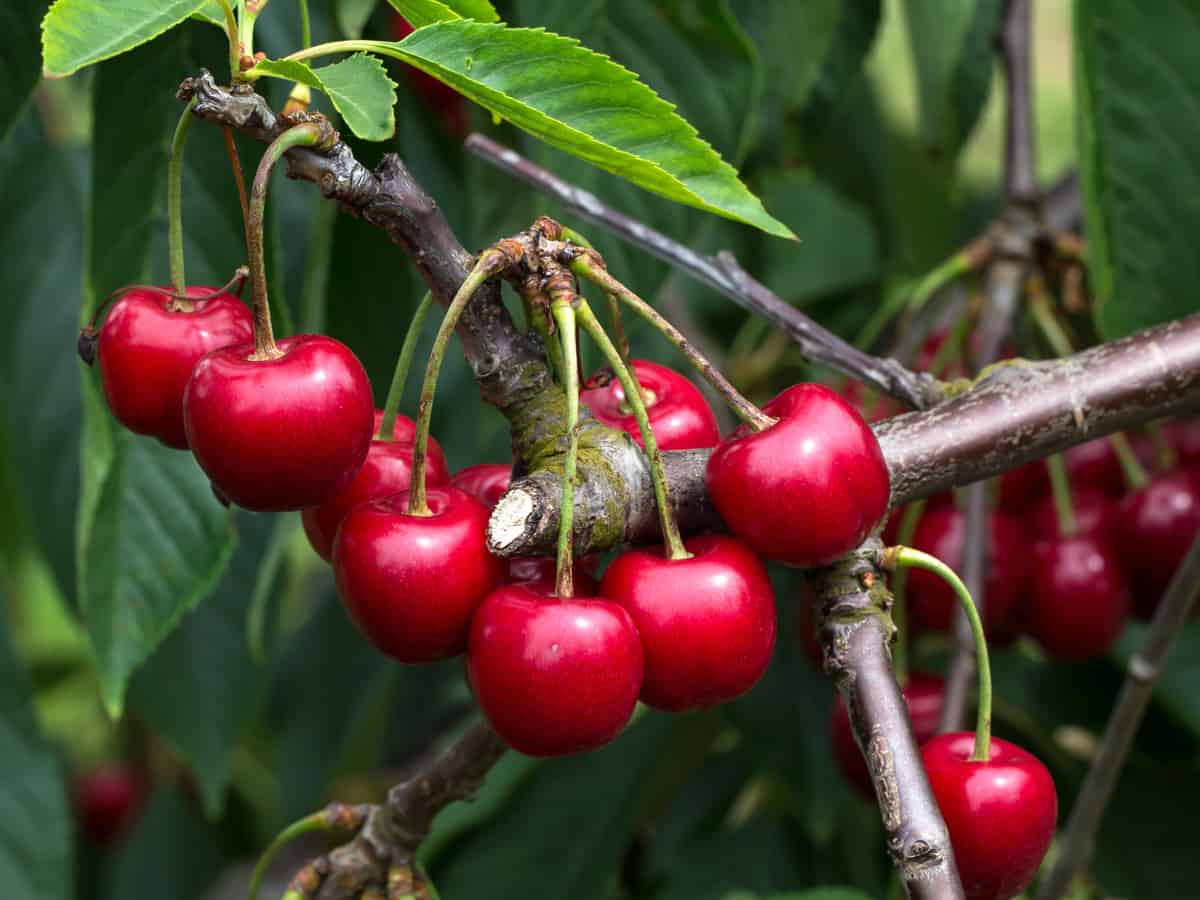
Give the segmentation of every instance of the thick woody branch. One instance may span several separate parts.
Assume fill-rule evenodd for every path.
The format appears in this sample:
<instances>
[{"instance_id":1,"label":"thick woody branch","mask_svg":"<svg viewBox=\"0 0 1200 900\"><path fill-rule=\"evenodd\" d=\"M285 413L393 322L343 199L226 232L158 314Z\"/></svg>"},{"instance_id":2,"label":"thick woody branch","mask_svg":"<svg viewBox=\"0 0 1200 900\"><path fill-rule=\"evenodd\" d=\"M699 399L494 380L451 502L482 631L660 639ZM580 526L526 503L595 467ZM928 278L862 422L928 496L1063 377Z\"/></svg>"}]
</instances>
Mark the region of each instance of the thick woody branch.
<instances>
[{"instance_id":1,"label":"thick woody branch","mask_svg":"<svg viewBox=\"0 0 1200 900\"><path fill-rule=\"evenodd\" d=\"M467 148L488 162L525 181L585 219L601 225L628 242L688 274L747 309L761 315L793 338L806 358L845 373L915 409L923 409L943 398L937 381L926 375L910 371L894 359L873 357L853 347L800 312L747 273L732 255L726 252L708 257L613 209L591 193L566 182L516 152L476 133L467 139Z\"/></svg>"},{"instance_id":2,"label":"thick woody branch","mask_svg":"<svg viewBox=\"0 0 1200 900\"><path fill-rule=\"evenodd\" d=\"M951 900L963 897L947 831L931 791L909 723L907 707L893 673L888 645L895 630L890 617L892 598L876 564L881 546L874 538L850 556L831 567L807 573L816 593L817 622L825 655L825 670L832 676L849 713L851 725L870 772L886 834L889 853L910 898L914 900Z\"/></svg>"},{"instance_id":3,"label":"thick woody branch","mask_svg":"<svg viewBox=\"0 0 1200 900\"><path fill-rule=\"evenodd\" d=\"M1079 443L1158 419L1200 412L1200 314L1060 359L1037 362L1018 360L1001 363L973 387L934 408L889 419L874 426L890 471L893 507L955 487L986 479ZM619 543L652 541L658 534L648 473L643 462L622 466L628 480L620 484L601 479L580 495L574 518L580 528L613 538L582 549L605 550ZM494 515L489 537L494 550L502 555L546 554L552 547L558 516L556 496L535 480L519 479ZM718 524L707 498L704 480L706 451L665 453L673 500L689 530ZM503 529L496 521L504 508ZM529 494L522 500L512 499L514 494Z\"/></svg>"}]
</instances>

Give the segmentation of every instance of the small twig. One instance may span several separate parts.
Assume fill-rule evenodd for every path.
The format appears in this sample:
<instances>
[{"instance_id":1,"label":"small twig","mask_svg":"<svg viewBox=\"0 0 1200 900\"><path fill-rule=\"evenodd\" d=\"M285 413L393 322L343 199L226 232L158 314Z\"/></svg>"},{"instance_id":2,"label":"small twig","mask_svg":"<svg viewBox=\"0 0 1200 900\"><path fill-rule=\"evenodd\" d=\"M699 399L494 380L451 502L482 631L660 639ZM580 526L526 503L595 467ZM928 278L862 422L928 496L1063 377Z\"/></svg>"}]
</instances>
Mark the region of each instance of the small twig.
<instances>
[{"instance_id":1,"label":"small twig","mask_svg":"<svg viewBox=\"0 0 1200 900\"><path fill-rule=\"evenodd\" d=\"M549 195L580 216L606 228L637 247L683 271L747 309L759 313L792 337L805 357L856 378L876 390L919 410L943 399L936 380L910 371L894 360L874 357L858 350L816 323L749 275L729 252L708 257L613 209L593 194L561 179L512 150L478 133L467 138L467 147L479 157Z\"/></svg>"},{"instance_id":2,"label":"small twig","mask_svg":"<svg viewBox=\"0 0 1200 900\"><path fill-rule=\"evenodd\" d=\"M1078 794L1062 839L1058 859L1039 888L1036 900L1056 900L1064 895L1076 873L1090 862L1097 831L1134 739L1176 638L1188 620L1200 594L1200 539L1198 535L1176 572L1147 630L1141 646L1128 662L1126 679L1110 716L1098 749Z\"/></svg>"},{"instance_id":3,"label":"small twig","mask_svg":"<svg viewBox=\"0 0 1200 900\"><path fill-rule=\"evenodd\" d=\"M1007 0L999 40L1006 76L1005 193L1008 204L1031 204L1037 197L1033 96L1030 57L1031 29L1031 0Z\"/></svg>"}]
</instances>

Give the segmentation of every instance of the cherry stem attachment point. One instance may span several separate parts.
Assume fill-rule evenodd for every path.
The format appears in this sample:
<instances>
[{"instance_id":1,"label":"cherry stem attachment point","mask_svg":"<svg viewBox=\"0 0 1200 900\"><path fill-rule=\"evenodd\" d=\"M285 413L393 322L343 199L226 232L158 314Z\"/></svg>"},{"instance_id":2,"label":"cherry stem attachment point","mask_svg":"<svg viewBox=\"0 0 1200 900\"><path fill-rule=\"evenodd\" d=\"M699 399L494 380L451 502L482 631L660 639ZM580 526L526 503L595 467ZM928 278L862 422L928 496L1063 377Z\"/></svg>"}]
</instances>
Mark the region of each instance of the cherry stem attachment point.
<instances>
[{"instance_id":1,"label":"cherry stem attachment point","mask_svg":"<svg viewBox=\"0 0 1200 900\"><path fill-rule=\"evenodd\" d=\"M967 618L975 644L978 669L978 705L974 749L970 761L987 761L990 756L990 740L992 701L992 685L988 650L981 619L969 592L964 583L948 565L931 555L910 547L897 546L888 548L884 551L883 567L894 570L901 567L924 569L938 575L949 584L956 596Z\"/></svg>"},{"instance_id":2,"label":"cherry stem attachment point","mask_svg":"<svg viewBox=\"0 0 1200 900\"><path fill-rule=\"evenodd\" d=\"M315 146L329 139L328 130L315 121L294 126L285 131L266 148L258 166L252 185L246 222L246 240L253 298L255 359L262 360L277 358L282 355L275 343L272 328L266 279L263 226L267 189L274 166L289 149L301 146Z\"/></svg>"},{"instance_id":3,"label":"cherry stem attachment point","mask_svg":"<svg viewBox=\"0 0 1200 900\"><path fill-rule=\"evenodd\" d=\"M390 441L394 439L395 424L408 375L424 323L433 303L432 293L427 291L418 305L409 324L395 368L385 403L377 436L379 440Z\"/></svg>"},{"instance_id":4,"label":"cherry stem attachment point","mask_svg":"<svg viewBox=\"0 0 1200 900\"><path fill-rule=\"evenodd\" d=\"M1072 494L1068 472L1062 454L1057 453L1049 456L1045 461L1049 475L1053 501L1061 535L1065 538L1073 537L1079 529L1072 500Z\"/></svg>"},{"instance_id":5,"label":"cherry stem attachment point","mask_svg":"<svg viewBox=\"0 0 1200 900\"><path fill-rule=\"evenodd\" d=\"M774 424L776 420L766 414L742 395L691 343L681 332L644 300L610 274L594 252L584 252L571 261L570 268L576 274L596 284L606 291L612 293L629 306L669 340L722 397L736 415L756 431L762 431Z\"/></svg>"},{"instance_id":6,"label":"cherry stem attachment point","mask_svg":"<svg viewBox=\"0 0 1200 900\"><path fill-rule=\"evenodd\" d=\"M193 122L193 111L198 100L194 96L186 105L180 117L173 135L168 166L167 204L169 271L171 285L177 294L185 295L186 289L182 218L182 196L183 164L187 138ZM190 309L190 302L186 300L180 301L181 308Z\"/></svg>"},{"instance_id":7,"label":"cherry stem attachment point","mask_svg":"<svg viewBox=\"0 0 1200 900\"><path fill-rule=\"evenodd\" d=\"M256 900L263 879L271 863L280 850L297 837L318 831L357 831L366 820L369 807L333 803L323 809L302 818L283 829L264 851L254 869L249 883L248 900Z\"/></svg>"},{"instance_id":8,"label":"cherry stem attachment point","mask_svg":"<svg viewBox=\"0 0 1200 900\"><path fill-rule=\"evenodd\" d=\"M598 345L607 362L619 379L639 426L639 430L649 462L666 552L670 560L691 558L683 543L670 501L669 490L657 441L651 428L641 389L632 370L626 367L615 347L586 301L579 297L576 308L576 316L581 326Z\"/></svg>"},{"instance_id":9,"label":"cherry stem attachment point","mask_svg":"<svg viewBox=\"0 0 1200 900\"><path fill-rule=\"evenodd\" d=\"M425 469L433 403L439 373L450 339L463 312L478 289L491 277L506 268L511 261L508 253L497 247L491 247L481 253L473 268L460 286L448 307L440 324L430 352L421 389L413 448L411 479L407 513L411 515L430 515L426 499Z\"/></svg>"},{"instance_id":10,"label":"cherry stem attachment point","mask_svg":"<svg viewBox=\"0 0 1200 900\"><path fill-rule=\"evenodd\" d=\"M579 391L576 317L570 302L555 299L551 308L561 343L563 359L563 384L567 406L566 428L568 443L563 466L560 520L556 558L556 595L561 598L574 597L573 568L573 524L574 498L578 450Z\"/></svg>"}]
</instances>

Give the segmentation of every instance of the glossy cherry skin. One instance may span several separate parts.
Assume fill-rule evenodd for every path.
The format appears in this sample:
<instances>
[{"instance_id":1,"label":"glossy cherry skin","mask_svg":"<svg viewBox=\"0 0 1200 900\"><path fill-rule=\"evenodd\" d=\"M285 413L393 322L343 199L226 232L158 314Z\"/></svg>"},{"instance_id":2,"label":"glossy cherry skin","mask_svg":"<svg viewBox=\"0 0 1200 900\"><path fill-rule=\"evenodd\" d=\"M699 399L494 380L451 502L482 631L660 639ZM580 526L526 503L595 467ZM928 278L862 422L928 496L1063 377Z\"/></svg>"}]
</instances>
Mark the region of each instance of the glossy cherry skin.
<instances>
[{"instance_id":1,"label":"glossy cherry skin","mask_svg":"<svg viewBox=\"0 0 1200 900\"><path fill-rule=\"evenodd\" d=\"M684 544L693 557L670 561L661 547L629 549L610 564L601 583L601 594L627 609L639 633L645 657L645 675L640 699L651 707L674 712L724 703L748 691L759 680L770 662L776 631L774 594L764 565L746 546L727 536L710 535L691 538Z\"/></svg>"},{"instance_id":2,"label":"glossy cherry skin","mask_svg":"<svg viewBox=\"0 0 1200 900\"><path fill-rule=\"evenodd\" d=\"M875 800L875 789L866 763L856 742L845 705L839 694L830 707L830 732L836 760L849 783L866 799L871 801ZM902 692L907 706L913 734L917 743L921 744L936 735L944 703L945 680L938 676L913 672Z\"/></svg>"},{"instance_id":3,"label":"glossy cherry skin","mask_svg":"<svg viewBox=\"0 0 1200 900\"><path fill-rule=\"evenodd\" d=\"M511 476L511 464L483 463L467 467L454 474L451 478L452 485L474 496L490 509L495 506L503 494L507 491Z\"/></svg>"},{"instance_id":4,"label":"glossy cherry skin","mask_svg":"<svg viewBox=\"0 0 1200 900\"><path fill-rule=\"evenodd\" d=\"M859 545L886 512L889 495L889 476L879 445L861 416L842 398L824 385L799 384L785 390L763 408L779 422L756 434L743 425L720 444L708 459L706 478L711 500L731 531L759 555L797 566L811 566L830 562Z\"/></svg>"},{"instance_id":5,"label":"glossy cherry skin","mask_svg":"<svg viewBox=\"0 0 1200 900\"><path fill-rule=\"evenodd\" d=\"M1053 657L1071 660L1089 659L1107 653L1119 637L1129 616L1131 600L1128 584L1115 552L1108 540L1091 535L1040 541L1035 545L1030 607L1026 623L1027 632Z\"/></svg>"},{"instance_id":6,"label":"glossy cherry skin","mask_svg":"<svg viewBox=\"0 0 1200 900\"><path fill-rule=\"evenodd\" d=\"M1009 515L998 511L989 515L988 540L988 562L985 583L984 624L989 640L1011 638L1011 622L1019 613L1028 587L1029 547L1021 525ZM965 515L953 506L925 511L914 533L912 546L935 556L959 572L962 568L965 525ZM914 619L923 626L936 631L946 631L950 629L958 602L950 586L934 573L911 568L908 573L908 595Z\"/></svg>"},{"instance_id":7,"label":"glossy cherry skin","mask_svg":"<svg viewBox=\"0 0 1200 900\"><path fill-rule=\"evenodd\" d=\"M252 339L252 315L244 303L233 295L222 293L206 300L196 300L192 311L176 310L171 299L150 291L135 289L124 294L110 309L99 332L97 350L102 387L113 416L131 431L155 437L171 448L184 449L188 447L183 418L183 393L197 361L210 351ZM215 289L195 286L186 289L188 296L204 296Z\"/></svg>"},{"instance_id":8,"label":"glossy cherry skin","mask_svg":"<svg viewBox=\"0 0 1200 900\"><path fill-rule=\"evenodd\" d=\"M1121 502L1121 530L1120 547L1122 558L1134 595L1134 616L1149 619L1200 527L1200 471L1183 467L1157 477Z\"/></svg>"},{"instance_id":9,"label":"glossy cherry skin","mask_svg":"<svg viewBox=\"0 0 1200 900\"><path fill-rule=\"evenodd\" d=\"M146 796L146 784L140 774L131 767L115 765L97 769L82 775L74 782L72 799L76 817L84 834L91 843L98 846L110 845L129 828L141 810Z\"/></svg>"},{"instance_id":10,"label":"glossy cherry skin","mask_svg":"<svg viewBox=\"0 0 1200 900\"><path fill-rule=\"evenodd\" d=\"M254 360L252 343L211 352L197 364L184 395L184 419L190 447L196 460L222 495L238 505L254 511L297 510L323 503L350 483L365 459L371 442L373 411L370 383L360 361L343 343L321 335L300 335L279 341L280 358Z\"/></svg>"},{"instance_id":11,"label":"glossy cherry skin","mask_svg":"<svg viewBox=\"0 0 1200 900\"><path fill-rule=\"evenodd\" d=\"M512 747L530 756L556 756L595 749L611 741L626 725L635 707L643 679L643 650L635 626L627 611L609 600L593 597L559 599L527 585L507 585L492 592L481 605L473 621L467 657L468 678L475 697L494 730Z\"/></svg>"},{"instance_id":12,"label":"glossy cherry skin","mask_svg":"<svg viewBox=\"0 0 1200 900\"><path fill-rule=\"evenodd\" d=\"M692 382L672 369L647 360L636 359L631 361L632 368L645 395L644 399L651 428L660 450L683 450L715 447L720 441L720 432L716 418L700 391ZM600 422L612 428L626 431L641 447L643 443L635 415L626 403L626 396L620 381L609 372L606 383L594 376L587 384L592 385L581 392L580 399Z\"/></svg>"},{"instance_id":13,"label":"glossy cherry skin","mask_svg":"<svg viewBox=\"0 0 1200 900\"><path fill-rule=\"evenodd\" d=\"M426 488L430 516L407 515L408 492L399 493L350 509L338 530L334 547L333 565L339 593L346 608L365 636L383 653L403 663L427 662L451 657L465 650L472 616L489 591L501 582L507 569L503 561L489 554L486 544L487 508L473 497L451 486Z\"/></svg>"},{"instance_id":14,"label":"glossy cherry skin","mask_svg":"<svg viewBox=\"0 0 1200 900\"><path fill-rule=\"evenodd\" d=\"M410 440L394 440L388 441L372 438L365 461L349 484L319 506L311 507L302 511L302 522L311 546L326 561L332 560L333 547L337 529L345 515L354 507L410 488L413 446ZM445 484L450 478L443 454L431 441L428 446L426 465L426 484L430 486ZM395 435L402 434L401 421L397 419Z\"/></svg>"},{"instance_id":15,"label":"glossy cherry skin","mask_svg":"<svg viewBox=\"0 0 1200 900\"><path fill-rule=\"evenodd\" d=\"M1014 744L992 737L988 761L970 762L975 736L969 732L936 736L922 747L921 755L933 792L947 827L967 900L1006 900L1020 893L1031 882L1053 838L1058 808L1055 785L1045 766L1034 756Z\"/></svg>"},{"instance_id":16,"label":"glossy cherry skin","mask_svg":"<svg viewBox=\"0 0 1200 900\"><path fill-rule=\"evenodd\" d=\"M1115 540L1118 534L1120 513L1118 502L1106 490L1088 485L1077 487L1072 486L1071 498L1076 524L1076 535L1097 537L1109 541ZM1025 520L1031 525L1033 534L1039 539L1058 539L1061 535L1057 512L1052 495L1047 494L1034 502L1026 511Z\"/></svg>"}]
</instances>

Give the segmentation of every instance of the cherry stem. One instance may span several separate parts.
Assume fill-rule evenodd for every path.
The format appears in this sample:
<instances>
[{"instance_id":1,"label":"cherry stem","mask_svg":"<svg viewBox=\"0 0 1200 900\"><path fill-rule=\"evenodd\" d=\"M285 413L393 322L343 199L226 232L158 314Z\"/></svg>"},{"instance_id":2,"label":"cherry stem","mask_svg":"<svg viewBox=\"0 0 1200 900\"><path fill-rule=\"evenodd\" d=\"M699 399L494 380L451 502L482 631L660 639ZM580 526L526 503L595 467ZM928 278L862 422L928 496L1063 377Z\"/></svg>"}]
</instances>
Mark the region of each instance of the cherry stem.
<instances>
[{"instance_id":1,"label":"cherry stem","mask_svg":"<svg viewBox=\"0 0 1200 900\"><path fill-rule=\"evenodd\" d=\"M1072 355L1074 351L1072 343L1061 323L1055 314L1043 286L1038 282L1039 288L1030 292L1030 306L1035 322L1052 349L1058 356L1063 357Z\"/></svg>"},{"instance_id":2,"label":"cherry stem","mask_svg":"<svg viewBox=\"0 0 1200 900\"><path fill-rule=\"evenodd\" d=\"M1138 459L1136 453L1125 434L1119 432L1108 435L1109 443L1116 455L1129 490L1136 491L1148 484L1149 478L1145 468Z\"/></svg>"},{"instance_id":3,"label":"cherry stem","mask_svg":"<svg viewBox=\"0 0 1200 900\"><path fill-rule=\"evenodd\" d=\"M236 18L228 0L216 0L223 12L225 21L225 29L229 45L230 72L231 82L236 78L240 68L240 56L238 40L238 28Z\"/></svg>"},{"instance_id":4,"label":"cherry stem","mask_svg":"<svg viewBox=\"0 0 1200 900\"><path fill-rule=\"evenodd\" d=\"M1078 525L1072 500L1072 494L1068 472L1062 455L1057 453L1049 456L1045 461L1048 471L1055 510L1061 535L1066 539L1076 534Z\"/></svg>"},{"instance_id":5,"label":"cherry stem","mask_svg":"<svg viewBox=\"0 0 1200 900\"><path fill-rule=\"evenodd\" d=\"M407 330L395 368L387 396L377 436L379 440L390 441L394 440L395 424L408 375L424 323L433 303L432 293L427 291L417 307Z\"/></svg>"},{"instance_id":6,"label":"cherry stem","mask_svg":"<svg viewBox=\"0 0 1200 900\"><path fill-rule=\"evenodd\" d=\"M255 347L254 359L261 360L276 358L282 355L275 343L272 328L265 269L263 223L268 185L273 168L286 151L296 146L313 146L321 142L325 135L317 123L306 123L287 129L265 149L252 184L246 222L246 238L252 290L254 319L253 324Z\"/></svg>"},{"instance_id":7,"label":"cherry stem","mask_svg":"<svg viewBox=\"0 0 1200 900\"><path fill-rule=\"evenodd\" d=\"M335 827L323 810L303 817L282 830L264 851L254 869L249 883L248 900L256 900L263 879L271 863L279 852L294 839L303 835L320 831L331 831Z\"/></svg>"},{"instance_id":8,"label":"cherry stem","mask_svg":"<svg viewBox=\"0 0 1200 900\"><path fill-rule=\"evenodd\" d=\"M990 741L992 698L992 685L988 650L981 619L969 592L966 586L954 571L942 561L931 555L907 546L896 546L885 551L895 563L888 568L903 567L919 568L935 573L948 583L956 595L969 623L974 641L978 666L978 705L974 749L970 761L987 761L990 757Z\"/></svg>"},{"instance_id":9,"label":"cherry stem","mask_svg":"<svg viewBox=\"0 0 1200 900\"><path fill-rule=\"evenodd\" d=\"M243 169L237 149L233 132L230 127L226 126L222 128L227 153L230 160L232 172L239 197L244 227L248 218L248 199Z\"/></svg>"},{"instance_id":10,"label":"cherry stem","mask_svg":"<svg viewBox=\"0 0 1200 900\"><path fill-rule=\"evenodd\" d=\"M573 524L574 498L578 450L579 389L577 336L575 311L569 302L557 300L552 303L552 313L559 332L563 358L563 384L567 405L566 427L568 443L563 466L561 507L556 559L556 595L561 598L574 597L573 568Z\"/></svg>"},{"instance_id":11,"label":"cherry stem","mask_svg":"<svg viewBox=\"0 0 1200 900\"><path fill-rule=\"evenodd\" d=\"M891 615L898 634L898 638L892 651L893 670L898 682L902 687L907 685L909 671L908 667L907 600L907 570L902 568L897 570L892 581L893 604ZM897 531L897 544L909 545L927 505L927 500L921 499L907 505L901 517Z\"/></svg>"},{"instance_id":12,"label":"cherry stem","mask_svg":"<svg viewBox=\"0 0 1200 900\"><path fill-rule=\"evenodd\" d=\"M256 20L258 16L266 6L269 0L239 0L238 44L239 64L234 74L234 80L245 80L245 73L240 71L240 59L246 57L254 58L253 36Z\"/></svg>"},{"instance_id":13,"label":"cherry stem","mask_svg":"<svg viewBox=\"0 0 1200 900\"><path fill-rule=\"evenodd\" d=\"M312 43L311 34L311 27L308 4L307 0L298 0L301 30L301 43L304 48L310 47Z\"/></svg>"},{"instance_id":14,"label":"cherry stem","mask_svg":"<svg viewBox=\"0 0 1200 900\"><path fill-rule=\"evenodd\" d=\"M433 403L440 368L451 337L461 315L480 286L490 277L500 271L509 263L503 251L490 247L480 255L475 265L462 283L448 307L440 324L429 355L421 390L413 449L408 514L426 516L430 514L426 499L425 469Z\"/></svg>"},{"instance_id":15,"label":"cherry stem","mask_svg":"<svg viewBox=\"0 0 1200 900\"><path fill-rule=\"evenodd\" d=\"M182 295L186 294L185 262L184 257L182 196L183 166L186 143L193 121L193 111L198 100L194 96L186 105L180 117L173 136L168 167L167 205L169 269L171 285L176 293ZM179 308L190 309L190 303L181 300Z\"/></svg>"},{"instance_id":16,"label":"cherry stem","mask_svg":"<svg viewBox=\"0 0 1200 900\"><path fill-rule=\"evenodd\" d=\"M1148 422L1144 427L1154 449L1156 464L1160 471L1168 471L1174 468L1178 462L1178 454L1167 438L1160 422Z\"/></svg>"},{"instance_id":17,"label":"cherry stem","mask_svg":"<svg viewBox=\"0 0 1200 900\"><path fill-rule=\"evenodd\" d=\"M625 366L619 353L586 301L581 297L576 300L575 313L580 325L598 345L607 362L619 379L638 423L645 451L648 457L665 546L669 560L687 559L693 556L685 549L671 506L668 485L657 441L651 428L641 389L632 370Z\"/></svg>"},{"instance_id":18,"label":"cherry stem","mask_svg":"<svg viewBox=\"0 0 1200 900\"><path fill-rule=\"evenodd\" d=\"M737 391L710 361L697 351L683 334L644 300L611 275L597 260L596 255L584 253L574 259L570 265L572 271L618 297L667 338L722 397L735 414L756 431L762 431L776 422Z\"/></svg>"}]
</instances>

